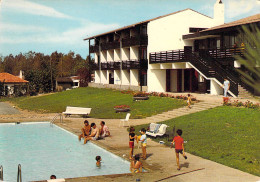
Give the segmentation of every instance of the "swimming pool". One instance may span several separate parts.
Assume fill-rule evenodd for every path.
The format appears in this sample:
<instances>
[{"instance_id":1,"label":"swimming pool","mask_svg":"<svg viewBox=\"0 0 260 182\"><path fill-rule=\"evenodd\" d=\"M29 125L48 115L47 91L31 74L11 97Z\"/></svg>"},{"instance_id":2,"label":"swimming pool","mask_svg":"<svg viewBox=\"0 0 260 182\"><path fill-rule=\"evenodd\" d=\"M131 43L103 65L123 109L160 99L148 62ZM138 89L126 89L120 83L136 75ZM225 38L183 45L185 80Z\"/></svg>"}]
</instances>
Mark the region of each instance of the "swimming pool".
<instances>
[{"instance_id":1,"label":"swimming pool","mask_svg":"<svg viewBox=\"0 0 260 182\"><path fill-rule=\"evenodd\" d=\"M17 178L17 172L18 164L21 164L22 168L22 177L23 181L32 181L49 179L50 175L55 174L59 178L70 178L92 176L100 175L117 174L129 173L129 162L101 148L90 142L83 146L83 141L79 142L77 136L55 125L51 126L46 122L38 123L25 123L17 124L13 123L9 124L0 124L0 163L3 167L5 181L15 181ZM95 158L98 154L102 157L102 164L101 168L97 168L95 164L96 163Z\"/></svg>"}]
</instances>

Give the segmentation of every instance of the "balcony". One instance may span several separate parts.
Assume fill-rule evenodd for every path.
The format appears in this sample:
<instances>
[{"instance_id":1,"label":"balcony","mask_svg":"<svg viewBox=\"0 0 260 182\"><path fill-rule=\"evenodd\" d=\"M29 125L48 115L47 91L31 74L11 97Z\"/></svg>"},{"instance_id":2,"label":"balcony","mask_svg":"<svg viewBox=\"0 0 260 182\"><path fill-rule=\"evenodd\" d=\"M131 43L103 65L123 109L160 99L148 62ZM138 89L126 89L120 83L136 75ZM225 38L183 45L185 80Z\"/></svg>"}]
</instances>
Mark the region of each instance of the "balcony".
<instances>
[{"instance_id":1,"label":"balcony","mask_svg":"<svg viewBox=\"0 0 260 182\"><path fill-rule=\"evenodd\" d=\"M139 36L127 38L122 39L122 47L127 47L139 45L148 45L148 36L146 35L141 35L143 36Z\"/></svg>"},{"instance_id":2,"label":"balcony","mask_svg":"<svg viewBox=\"0 0 260 182\"><path fill-rule=\"evenodd\" d=\"M99 46L97 45L90 45L89 49L90 53L94 53L99 51Z\"/></svg>"},{"instance_id":3,"label":"balcony","mask_svg":"<svg viewBox=\"0 0 260 182\"><path fill-rule=\"evenodd\" d=\"M99 70L99 65L97 63L93 63L92 65L92 69L95 70Z\"/></svg>"},{"instance_id":4,"label":"balcony","mask_svg":"<svg viewBox=\"0 0 260 182\"><path fill-rule=\"evenodd\" d=\"M120 48L120 42L118 41L113 41L115 42L111 42L101 43L101 50L103 50L116 49Z\"/></svg>"},{"instance_id":5,"label":"balcony","mask_svg":"<svg viewBox=\"0 0 260 182\"><path fill-rule=\"evenodd\" d=\"M101 70L119 70L120 68L120 62L108 62L104 63L101 63Z\"/></svg>"},{"instance_id":6,"label":"balcony","mask_svg":"<svg viewBox=\"0 0 260 182\"><path fill-rule=\"evenodd\" d=\"M145 59L141 59L143 60L130 60L122 61L122 69L147 69L148 65L148 61Z\"/></svg>"}]
</instances>

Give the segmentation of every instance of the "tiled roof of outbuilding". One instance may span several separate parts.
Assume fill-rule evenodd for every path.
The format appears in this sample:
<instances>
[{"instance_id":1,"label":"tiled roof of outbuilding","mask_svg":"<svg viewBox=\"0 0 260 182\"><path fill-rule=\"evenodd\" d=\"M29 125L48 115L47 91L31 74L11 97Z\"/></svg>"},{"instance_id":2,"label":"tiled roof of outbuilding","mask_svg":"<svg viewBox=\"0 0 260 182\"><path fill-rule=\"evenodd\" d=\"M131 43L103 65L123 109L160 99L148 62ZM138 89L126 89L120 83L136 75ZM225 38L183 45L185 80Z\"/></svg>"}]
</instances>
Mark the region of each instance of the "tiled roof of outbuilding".
<instances>
[{"instance_id":1,"label":"tiled roof of outbuilding","mask_svg":"<svg viewBox=\"0 0 260 182\"><path fill-rule=\"evenodd\" d=\"M27 83L29 82L25 80L20 78L17 76L11 75L13 74L5 73L0 73L0 80L1 82L10 83Z\"/></svg>"}]
</instances>

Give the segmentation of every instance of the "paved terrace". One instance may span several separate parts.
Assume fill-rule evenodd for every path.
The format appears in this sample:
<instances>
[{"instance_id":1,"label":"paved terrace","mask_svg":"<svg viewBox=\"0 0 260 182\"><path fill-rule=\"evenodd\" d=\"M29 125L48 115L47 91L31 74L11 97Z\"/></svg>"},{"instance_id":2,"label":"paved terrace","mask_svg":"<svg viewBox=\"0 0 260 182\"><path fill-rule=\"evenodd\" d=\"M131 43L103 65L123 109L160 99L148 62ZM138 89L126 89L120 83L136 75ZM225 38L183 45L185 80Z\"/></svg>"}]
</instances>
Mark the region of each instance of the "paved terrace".
<instances>
[{"instance_id":1,"label":"paved terrace","mask_svg":"<svg viewBox=\"0 0 260 182\"><path fill-rule=\"evenodd\" d=\"M164 181L169 181L182 182L186 181L197 182L197 181L204 182L212 181L217 182L239 182L244 181L251 182L260 180L260 177L255 176L205 159L187 153L188 160L184 160L182 157L180 158L181 170L177 171L175 156L174 150L170 148L148 139L147 153L149 157L143 163L148 172L145 173L135 174L115 175L90 177L73 179L65 179L70 182L91 181L93 182L98 181L113 181L117 182L128 181L136 181L136 179L140 179L142 181L157 181L166 178ZM104 119L104 120L111 130L111 137L108 137L104 140L95 141L96 144L114 153L115 154L128 160L129 156L128 139L128 133L125 127L119 127L119 119ZM20 114L4 115L0 115L0 122L35 121L50 121L56 114L40 114L24 111L20 111ZM76 134L79 134L80 129L83 125L84 118L65 118L63 123L56 122L56 124L69 131ZM196 94L192 94L199 100L221 104L222 100L222 97ZM130 120L131 124L134 125L142 124L152 122L148 119L143 119L141 120ZM88 118L89 122L94 122L98 124L101 120L100 119ZM141 153L141 149L135 148L134 154Z\"/></svg>"}]
</instances>

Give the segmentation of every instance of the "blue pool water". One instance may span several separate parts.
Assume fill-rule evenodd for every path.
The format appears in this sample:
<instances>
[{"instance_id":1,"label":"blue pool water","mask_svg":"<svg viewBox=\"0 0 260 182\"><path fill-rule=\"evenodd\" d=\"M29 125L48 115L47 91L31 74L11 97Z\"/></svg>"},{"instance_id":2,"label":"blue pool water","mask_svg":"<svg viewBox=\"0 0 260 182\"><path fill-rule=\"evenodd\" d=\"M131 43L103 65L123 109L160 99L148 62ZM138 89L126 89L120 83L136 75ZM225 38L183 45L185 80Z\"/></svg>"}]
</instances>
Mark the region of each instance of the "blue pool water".
<instances>
[{"instance_id":1,"label":"blue pool water","mask_svg":"<svg viewBox=\"0 0 260 182\"><path fill-rule=\"evenodd\" d=\"M55 125L54 124L51 128L50 123L25 123L17 124L11 123L13 124L0 124L0 165L2 165L4 170L4 181L16 181L18 164L21 164L22 168L22 177L23 181L45 180L49 179L50 175L55 174L59 178L69 178L91 176L113 174L129 173L129 162L89 142L85 145L83 145L83 140L79 143L77 136ZM102 164L101 168L97 168L95 164L96 163L95 158L98 154L102 157Z\"/></svg>"}]
</instances>

